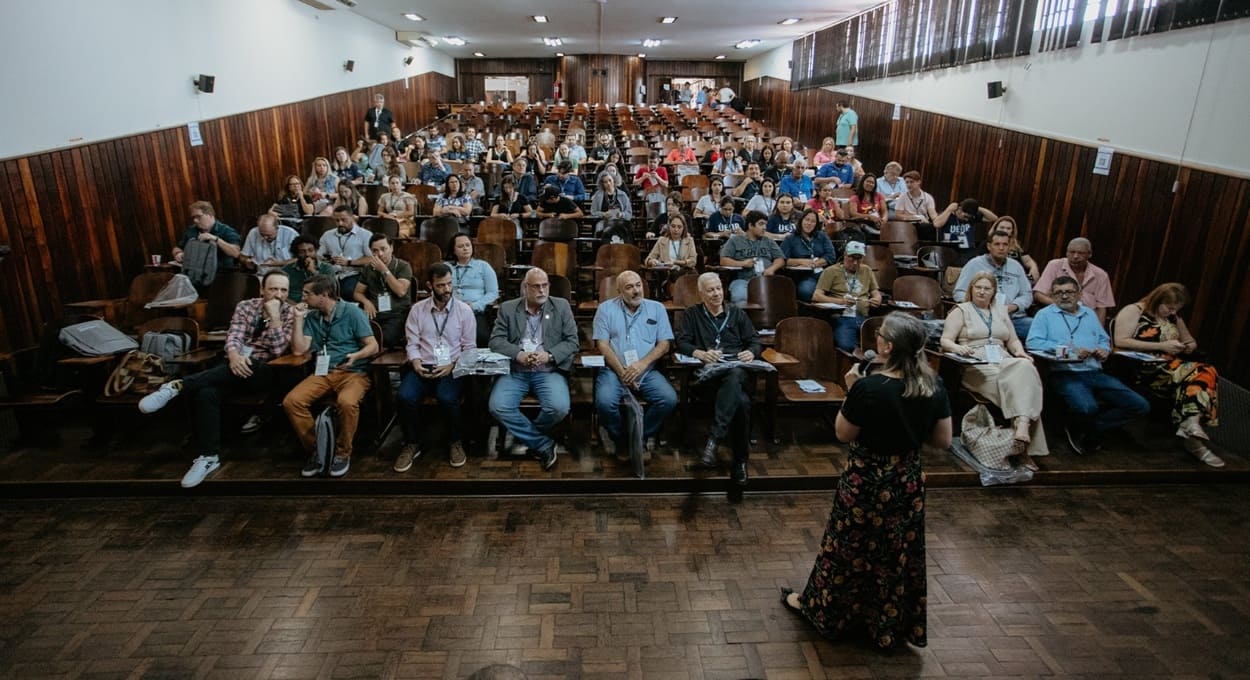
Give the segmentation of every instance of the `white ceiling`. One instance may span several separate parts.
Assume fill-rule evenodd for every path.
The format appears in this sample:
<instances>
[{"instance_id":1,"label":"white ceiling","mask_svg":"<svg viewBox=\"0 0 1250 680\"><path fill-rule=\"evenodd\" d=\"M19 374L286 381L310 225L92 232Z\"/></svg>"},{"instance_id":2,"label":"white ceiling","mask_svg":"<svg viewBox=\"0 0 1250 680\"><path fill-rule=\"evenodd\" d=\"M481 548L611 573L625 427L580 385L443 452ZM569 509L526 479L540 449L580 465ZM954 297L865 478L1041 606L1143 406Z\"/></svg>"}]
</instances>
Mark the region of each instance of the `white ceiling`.
<instances>
[{"instance_id":1,"label":"white ceiling","mask_svg":"<svg viewBox=\"0 0 1250 680\"><path fill-rule=\"evenodd\" d=\"M650 59L707 60L723 53L728 61L744 61L850 15L880 4L883 0L788 0L777 2L750 0L511 0L360 0L351 11L397 31L427 32L438 41L437 49L457 58L473 58L473 52L482 51L488 58L553 57L557 51L573 54L634 54L645 52ZM763 41L753 49L735 50L733 44L746 38ZM561 48L549 48L541 42L544 36L558 36L565 42ZM449 35L469 41L463 48L449 45L442 39ZM643 48L643 38L658 38L665 42L657 48ZM777 23L787 17L802 18L802 22L784 27ZM427 19L417 23L402 16L411 11ZM663 16L679 16L676 23L665 25L657 22ZM548 16L547 24L535 23L530 17L539 14ZM332 0L322 0L341 9L345 8Z\"/></svg>"}]
</instances>

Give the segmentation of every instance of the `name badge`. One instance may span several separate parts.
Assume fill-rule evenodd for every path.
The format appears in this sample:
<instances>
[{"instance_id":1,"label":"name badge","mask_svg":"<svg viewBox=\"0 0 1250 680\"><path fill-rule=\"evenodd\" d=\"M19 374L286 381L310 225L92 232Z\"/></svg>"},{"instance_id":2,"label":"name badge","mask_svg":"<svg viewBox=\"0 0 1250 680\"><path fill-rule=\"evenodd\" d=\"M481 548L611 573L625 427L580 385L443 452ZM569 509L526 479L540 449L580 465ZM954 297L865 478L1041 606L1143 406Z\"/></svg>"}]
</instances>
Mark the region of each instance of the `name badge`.
<instances>
[{"instance_id":1,"label":"name badge","mask_svg":"<svg viewBox=\"0 0 1250 680\"><path fill-rule=\"evenodd\" d=\"M842 317L847 317L854 318L857 314L857 302L851 301L842 312Z\"/></svg>"},{"instance_id":2,"label":"name badge","mask_svg":"<svg viewBox=\"0 0 1250 680\"><path fill-rule=\"evenodd\" d=\"M318 354L316 359L314 375L321 377L327 376L330 368L330 354L323 352Z\"/></svg>"},{"instance_id":3,"label":"name badge","mask_svg":"<svg viewBox=\"0 0 1250 680\"><path fill-rule=\"evenodd\" d=\"M765 271L765 266L763 258L755 258L754 269L755 274L760 275Z\"/></svg>"},{"instance_id":4,"label":"name badge","mask_svg":"<svg viewBox=\"0 0 1250 680\"><path fill-rule=\"evenodd\" d=\"M530 338L524 338L521 343L522 350L526 352L532 352L536 351L538 347L538 343L534 340Z\"/></svg>"},{"instance_id":5,"label":"name badge","mask_svg":"<svg viewBox=\"0 0 1250 680\"><path fill-rule=\"evenodd\" d=\"M1002 306L1006 306L1006 297L1005 293L997 292L995 297L995 301L996 305Z\"/></svg>"},{"instance_id":6,"label":"name badge","mask_svg":"<svg viewBox=\"0 0 1250 680\"><path fill-rule=\"evenodd\" d=\"M985 349L986 361L993 364L1001 363L1003 359L1002 347L997 344L986 344Z\"/></svg>"},{"instance_id":7,"label":"name badge","mask_svg":"<svg viewBox=\"0 0 1250 680\"><path fill-rule=\"evenodd\" d=\"M639 360L638 352L634 349L629 349L624 352L624 359L626 366L631 365L638 362Z\"/></svg>"},{"instance_id":8,"label":"name badge","mask_svg":"<svg viewBox=\"0 0 1250 680\"><path fill-rule=\"evenodd\" d=\"M239 353L243 358L248 359L252 356L254 352L254 348L249 345L244 345L241 349Z\"/></svg>"},{"instance_id":9,"label":"name badge","mask_svg":"<svg viewBox=\"0 0 1250 680\"><path fill-rule=\"evenodd\" d=\"M390 294L380 294L377 299L377 312L390 312L392 309L391 298Z\"/></svg>"},{"instance_id":10,"label":"name badge","mask_svg":"<svg viewBox=\"0 0 1250 680\"><path fill-rule=\"evenodd\" d=\"M443 343L434 346L435 363L440 366L450 363L451 357L451 351L449 346Z\"/></svg>"}]
</instances>

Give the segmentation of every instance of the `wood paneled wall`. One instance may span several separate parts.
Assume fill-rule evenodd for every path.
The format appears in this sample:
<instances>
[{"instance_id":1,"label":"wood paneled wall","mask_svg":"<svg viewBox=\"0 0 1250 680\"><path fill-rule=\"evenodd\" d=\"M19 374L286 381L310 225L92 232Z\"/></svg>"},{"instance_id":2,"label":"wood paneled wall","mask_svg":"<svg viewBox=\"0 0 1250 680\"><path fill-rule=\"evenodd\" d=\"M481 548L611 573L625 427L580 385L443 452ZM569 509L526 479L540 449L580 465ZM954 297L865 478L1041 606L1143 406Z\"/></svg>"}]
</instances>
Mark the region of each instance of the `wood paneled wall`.
<instances>
[{"instance_id":1,"label":"wood paneled wall","mask_svg":"<svg viewBox=\"0 0 1250 680\"><path fill-rule=\"evenodd\" d=\"M671 61L647 60L646 66L647 86L648 90L647 103L655 104L668 101L663 97L662 83L673 81L682 82L689 78L714 79L718 88L727 83L737 92L741 92L744 63L723 61Z\"/></svg>"},{"instance_id":2,"label":"wood paneled wall","mask_svg":"<svg viewBox=\"0 0 1250 680\"><path fill-rule=\"evenodd\" d=\"M437 103L449 101L455 92L452 79L432 72L409 79L200 123L203 145L191 148L185 127L162 130L0 162L0 243L11 244L14 253L0 265L0 353L36 343L41 324L59 314L63 304L79 300L124 296L131 279L140 272L151 253L168 256L175 239L188 225L188 205L197 199L214 204L220 220L242 231L273 203L289 173L307 178L314 157L329 156L336 145L351 147L363 130L363 116L375 92L383 92L402 129L408 131L434 120Z\"/></svg>"},{"instance_id":3,"label":"wood paneled wall","mask_svg":"<svg viewBox=\"0 0 1250 680\"><path fill-rule=\"evenodd\" d=\"M485 85L484 80L486 76L529 76L530 100L541 101L552 96L552 90L558 59L554 58L516 59L497 59L483 58L481 59L456 59L456 85L458 102L477 102L485 100Z\"/></svg>"},{"instance_id":4,"label":"wood paneled wall","mask_svg":"<svg viewBox=\"0 0 1250 680\"><path fill-rule=\"evenodd\" d=\"M571 102L637 103L638 86L646 84L648 90L647 103L660 102L659 83L673 78L692 77L715 78L718 83L727 82L738 92L742 81L743 63L716 61L652 61L628 55L597 55L582 54L548 59L457 59L458 101L480 101L485 98L484 77L529 75L531 99L539 101L552 97L554 82L562 84L562 99Z\"/></svg>"},{"instance_id":5,"label":"wood paneled wall","mask_svg":"<svg viewBox=\"0 0 1250 680\"><path fill-rule=\"evenodd\" d=\"M638 88L645 83L645 60L635 56L619 55L568 55L557 60L557 80L563 83L563 99L572 102L601 102L609 104L622 103L633 104L638 102Z\"/></svg>"},{"instance_id":6,"label":"wood paneled wall","mask_svg":"<svg viewBox=\"0 0 1250 680\"><path fill-rule=\"evenodd\" d=\"M859 115L860 155L867 168L878 169L891 159L922 174L924 188L933 194L939 206L971 196L996 213L1017 218L1026 247L1042 267L1048 259L1062 256L1068 240L1082 235L1094 242L1094 262L1109 271L1119 305L1135 301L1161 282L1180 281L1189 288L1194 301L1182 314L1217 366L1240 384L1250 384L1250 354L1240 350L1250 338L1250 186L1249 180L1116 153L1108 176L1091 174L1097 149L929 112L903 108L900 120L892 120L893 104L816 89L791 92L787 81L765 78L748 82L744 89L748 100L764 108L768 127L793 134L806 145L816 145L833 130L837 115L833 103L844 96Z\"/></svg>"}]
</instances>

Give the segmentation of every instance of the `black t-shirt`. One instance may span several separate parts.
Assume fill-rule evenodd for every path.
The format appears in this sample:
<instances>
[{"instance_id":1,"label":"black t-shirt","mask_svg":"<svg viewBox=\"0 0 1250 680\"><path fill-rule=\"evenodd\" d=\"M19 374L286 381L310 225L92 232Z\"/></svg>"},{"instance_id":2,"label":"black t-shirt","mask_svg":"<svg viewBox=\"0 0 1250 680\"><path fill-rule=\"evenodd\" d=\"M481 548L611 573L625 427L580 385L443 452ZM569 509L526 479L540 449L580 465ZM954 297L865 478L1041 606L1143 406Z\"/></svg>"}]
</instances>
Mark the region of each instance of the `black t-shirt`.
<instances>
[{"instance_id":1,"label":"black t-shirt","mask_svg":"<svg viewBox=\"0 0 1250 680\"><path fill-rule=\"evenodd\" d=\"M562 196L555 202L541 201L537 207L540 212L560 214L566 214L575 213L578 209L577 205L569 198Z\"/></svg>"},{"instance_id":2,"label":"black t-shirt","mask_svg":"<svg viewBox=\"0 0 1250 680\"><path fill-rule=\"evenodd\" d=\"M855 381L840 411L846 419L860 428L858 440L863 447L876 454L883 455L899 454L917 450L921 444L929 439L936 422L951 415L947 393L939 378L936 392L931 397L903 399L903 381L880 374L875 374Z\"/></svg>"},{"instance_id":3,"label":"black t-shirt","mask_svg":"<svg viewBox=\"0 0 1250 680\"><path fill-rule=\"evenodd\" d=\"M518 193L515 199L510 205L506 196L500 198L499 205L501 212L508 215L515 215L528 216L534 203L523 194Z\"/></svg>"},{"instance_id":4,"label":"black t-shirt","mask_svg":"<svg viewBox=\"0 0 1250 680\"><path fill-rule=\"evenodd\" d=\"M975 230L977 225L982 221L979 217L973 220L967 221L961 220L956 214L952 213L945 225L938 230L938 240L951 243L958 250L974 250Z\"/></svg>"},{"instance_id":5,"label":"black t-shirt","mask_svg":"<svg viewBox=\"0 0 1250 680\"><path fill-rule=\"evenodd\" d=\"M384 107L379 114L375 107L370 107L366 112L364 120L369 124L370 135L373 139L377 139L380 132L385 132L390 133L394 121L392 113L390 110Z\"/></svg>"}]
</instances>

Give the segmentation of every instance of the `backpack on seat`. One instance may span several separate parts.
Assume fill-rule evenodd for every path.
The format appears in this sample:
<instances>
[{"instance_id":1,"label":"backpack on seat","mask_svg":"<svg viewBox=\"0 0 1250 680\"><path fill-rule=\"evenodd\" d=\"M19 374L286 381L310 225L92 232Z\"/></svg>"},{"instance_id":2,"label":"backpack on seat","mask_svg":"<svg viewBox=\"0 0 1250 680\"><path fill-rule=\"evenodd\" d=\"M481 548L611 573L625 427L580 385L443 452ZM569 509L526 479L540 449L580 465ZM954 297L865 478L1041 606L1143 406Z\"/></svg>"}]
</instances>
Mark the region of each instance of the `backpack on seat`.
<instances>
[{"instance_id":1,"label":"backpack on seat","mask_svg":"<svg viewBox=\"0 0 1250 680\"><path fill-rule=\"evenodd\" d=\"M332 405L325 408L317 417L314 424L316 438L315 451L322 475L329 475L330 466L335 454L336 444L336 432L337 408Z\"/></svg>"},{"instance_id":2,"label":"backpack on seat","mask_svg":"<svg viewBox=\"0 0 1250 680\"><path fill-rule=\"evenodd\" d=\"M190 351L192 344L192 340L188 334L174 331L163 331L161 332L148 332L143 335L140 350L158 357L162 360L167 373L176 372L176 366L172 366L168 363L177 357Z\"/></svg>"},{"instance_id":3,"label":"backpack on seat","mask_svg":"<svg viewBox=\"0 0 1250 680\"><path fill-rule=\"evenodd\" d=\"M183 250L182 273L186 275L195 286L206 286L211 284L216 277L217 271L218 246L212 242L201 241L197 238L192 238Z\"/></svg>"}]
</instances>

